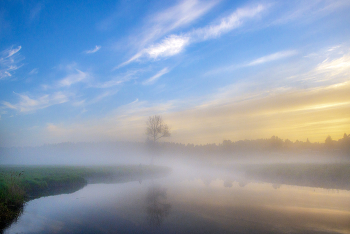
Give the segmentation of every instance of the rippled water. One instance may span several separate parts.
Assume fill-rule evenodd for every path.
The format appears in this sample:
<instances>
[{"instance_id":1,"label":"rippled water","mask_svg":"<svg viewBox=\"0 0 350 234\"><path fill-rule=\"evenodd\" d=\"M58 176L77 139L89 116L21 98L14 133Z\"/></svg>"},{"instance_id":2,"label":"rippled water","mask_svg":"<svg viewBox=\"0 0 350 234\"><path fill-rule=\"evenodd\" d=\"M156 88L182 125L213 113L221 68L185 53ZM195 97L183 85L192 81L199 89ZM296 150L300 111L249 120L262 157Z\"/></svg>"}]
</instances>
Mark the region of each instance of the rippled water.
<instances>
[{"instance_id":1,"label":"rippled water","mask_svg":"<svg viewBox=\"0 0 350 234\"><path fill-rule=\"evenodd\" d=\"M175 170L172 174L165 178L117 184L90 184L74 193L41 198L28 202L21 217L4 233L350 233L350 191L340 190L329 190L316 188L236 181L228 174L223 175L193 171L190 176Z\"/></svg>"}]
</instances>

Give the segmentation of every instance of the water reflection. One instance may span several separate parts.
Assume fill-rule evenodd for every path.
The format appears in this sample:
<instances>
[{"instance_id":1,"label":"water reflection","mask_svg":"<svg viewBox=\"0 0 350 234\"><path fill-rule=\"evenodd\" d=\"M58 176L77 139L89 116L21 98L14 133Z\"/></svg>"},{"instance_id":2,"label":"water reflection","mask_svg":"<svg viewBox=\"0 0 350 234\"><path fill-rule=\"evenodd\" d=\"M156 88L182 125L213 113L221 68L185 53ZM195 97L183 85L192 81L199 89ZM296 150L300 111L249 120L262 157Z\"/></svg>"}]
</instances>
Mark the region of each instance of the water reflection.
<instances>
[{"instance_id":1,"label":"water reflection","mask_svg":"<svg viewBox=\"0 0 350 234\"><path fill-rule=\"evenodd\" d=\"M147 197L147 210L146 208L147 214L147 218L150 226L153 227L159 227L167 216L169 215L171 209L171 205L166 201L167 199L167 189L159 185L155 185L153 184L148 188Z\"/></svg>"},{"instance_id":2,"label":"water reflection","mask_svg":"<svg viewBox=\"0 0 350 234\"><path fill-rule=\"evenodd\" d=\"M134 182L114 184L91 184L72 194L53 196L37 199L29 202L18 222L7 229L6 234L25 233L192 233L309 233L350 233L350 191L338 191L307 187L293 186L276 183L259 183L228 173L192 170L191 173L175 172L167 177L149 180L142 178L142 183L135 178Z\"/></svg>"}]
</instances>

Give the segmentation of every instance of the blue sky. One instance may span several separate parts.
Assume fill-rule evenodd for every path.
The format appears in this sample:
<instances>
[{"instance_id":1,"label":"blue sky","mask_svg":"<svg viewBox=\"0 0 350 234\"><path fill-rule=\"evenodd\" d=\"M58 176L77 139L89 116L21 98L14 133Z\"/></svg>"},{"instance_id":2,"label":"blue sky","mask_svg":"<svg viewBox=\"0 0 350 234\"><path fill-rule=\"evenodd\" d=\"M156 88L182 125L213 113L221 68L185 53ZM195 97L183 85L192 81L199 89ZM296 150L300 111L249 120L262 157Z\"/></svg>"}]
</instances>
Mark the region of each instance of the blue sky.
<instances>
[{"instance_id":1,"label":"blue sky","mask_svg":"<svg viewBox=\"0 0 350 234\"><path fill-rule=\"evenodd\" d=\"M169 141L200 144L221 142L225 139L232 140L266 138L275 135L293 140L323 141L329 135L336 139L342 137L344 132L350 133L350 76L350 14L350 1L342 1L194 1L29 1L3 0L0 6L0 146L32 146L47 143L91 141L144 140L147 116L159 114L171 128L172 136Z\"/></svg>"}]
</instances>

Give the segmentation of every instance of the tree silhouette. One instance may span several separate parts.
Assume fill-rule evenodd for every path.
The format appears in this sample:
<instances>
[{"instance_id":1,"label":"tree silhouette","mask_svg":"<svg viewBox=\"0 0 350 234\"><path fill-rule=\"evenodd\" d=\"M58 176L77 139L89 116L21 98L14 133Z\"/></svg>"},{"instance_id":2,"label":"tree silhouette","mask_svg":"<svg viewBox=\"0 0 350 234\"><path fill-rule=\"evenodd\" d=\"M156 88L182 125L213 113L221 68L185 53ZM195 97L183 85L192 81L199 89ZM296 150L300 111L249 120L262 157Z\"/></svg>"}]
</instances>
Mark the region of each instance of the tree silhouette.
<instances>
[{"instance_id":1,"label":"tree silhouette","mask_svg":"<svg viewBox=\"0 0 350 234\"><path fill-rule=\"evenodd\" d=\"M147 122L147 126L146 133L149 138L155 143L158 140L163 137L170 137L170 132L169 127L165 124L164 123L161 116L155 115L154 116L150 116Z\"/></svg>"},{"instance_id":2,"label":"tree silhouette","mask_svg":"<svg viewBox=\"0 0 350 234\"><path fill-rule=\"evenodd\" d=\"M333 141L330 135L329 134L325 141L325 146L328 148L332 148L333 146Z\"/></svg>"}]
</instances>

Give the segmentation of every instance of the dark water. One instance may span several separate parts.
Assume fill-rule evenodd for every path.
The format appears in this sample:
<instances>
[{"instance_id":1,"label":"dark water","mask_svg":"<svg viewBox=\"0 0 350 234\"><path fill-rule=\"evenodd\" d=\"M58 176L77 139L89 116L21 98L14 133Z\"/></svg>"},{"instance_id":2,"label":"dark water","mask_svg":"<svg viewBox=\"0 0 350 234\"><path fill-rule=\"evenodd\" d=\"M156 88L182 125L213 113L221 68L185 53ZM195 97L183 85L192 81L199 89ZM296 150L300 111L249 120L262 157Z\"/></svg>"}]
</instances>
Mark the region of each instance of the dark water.
<instances>
[{"instance_id":1,"label":"dark water","mask_svg":"<svg viewBox=\"0 0 350 234\"><path fill-rule=\"evenodd\" d=\"M172 174L164 178L116 184L90 184L75 193L41 198L28 202L21 217L4 233L350 233L350 191L340 190L329 190L318 188L248 182L243 180L237 181L229 174L224 174L190 169L186 171L180 171L174 170Z\"/></svg>"}]
</instances>

